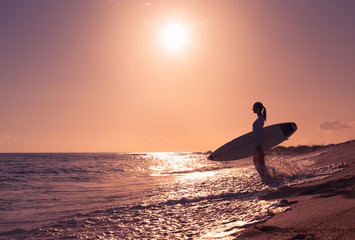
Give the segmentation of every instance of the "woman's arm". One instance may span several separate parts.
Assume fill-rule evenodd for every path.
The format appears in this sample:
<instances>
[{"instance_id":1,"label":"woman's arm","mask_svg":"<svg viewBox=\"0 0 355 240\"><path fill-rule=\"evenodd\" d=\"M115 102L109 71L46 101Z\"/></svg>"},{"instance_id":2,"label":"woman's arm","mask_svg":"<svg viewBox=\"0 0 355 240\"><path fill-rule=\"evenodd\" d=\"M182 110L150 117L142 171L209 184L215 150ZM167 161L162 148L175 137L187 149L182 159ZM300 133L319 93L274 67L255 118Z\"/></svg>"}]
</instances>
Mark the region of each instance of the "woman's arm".
<instances>
[{"instance_id":1,"label":"woman's arm","mask_svg":"<svg viewBox=\"0 0 355 240\"><path fill-rule=\"evenodd\" d=\"M260 118L258 121L257 119L257 123L256 121L254 132L255 131L257 143L257 150L259 153L262 152L262 146L261 148L262 140L262 134L263 126L263 122Z\"/></svg>"}]
</instances>

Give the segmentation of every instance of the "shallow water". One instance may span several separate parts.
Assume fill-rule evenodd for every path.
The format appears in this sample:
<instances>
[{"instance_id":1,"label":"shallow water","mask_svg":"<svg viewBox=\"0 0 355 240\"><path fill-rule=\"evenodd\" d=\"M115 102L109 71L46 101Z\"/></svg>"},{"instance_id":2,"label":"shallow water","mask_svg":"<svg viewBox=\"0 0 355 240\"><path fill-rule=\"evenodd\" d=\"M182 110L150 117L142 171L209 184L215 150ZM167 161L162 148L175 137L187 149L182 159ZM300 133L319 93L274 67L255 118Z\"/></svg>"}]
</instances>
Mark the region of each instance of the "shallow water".
<instances>
[{"instance_id":1,"label":"shallow water","mask_svg":"<svg viewBox=\"0 0 355 240\"><path fill-rule=\"evenodd\" d=\"M178 239L191 238L231 238L249 224L267 220L272 213L287 210L279 206L278 202L265 202L258 198L271 190L285 186L319 179L341 170L346 166L341 164L312 169L313 161L326 152L318 152L302 155L281 155L273 154L266 156L268 167L273 178L271 182L265 183L258 177L250 158L232 162L216 162L207 160L207 153L138 153L132 154L120 153L34 154L0 154L0 238L27 239L61 239L65 238L86 239L129 239L174 238Z\"/></svg>"}]
</instances>

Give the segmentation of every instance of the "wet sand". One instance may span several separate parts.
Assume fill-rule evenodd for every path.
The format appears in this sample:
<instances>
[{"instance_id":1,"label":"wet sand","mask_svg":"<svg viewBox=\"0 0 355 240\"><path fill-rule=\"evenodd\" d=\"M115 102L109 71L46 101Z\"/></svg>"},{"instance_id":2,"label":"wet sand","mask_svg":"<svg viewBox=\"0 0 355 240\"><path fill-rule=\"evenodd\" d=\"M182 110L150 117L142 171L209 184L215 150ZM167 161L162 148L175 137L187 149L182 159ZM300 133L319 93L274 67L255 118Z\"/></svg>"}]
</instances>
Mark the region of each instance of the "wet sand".
<instances>
[{"instance_id":1,"label":"wet sand","mask_svg":"<svg viewBox=\"0 0 355 240\"><path fill-rule=\"evenodd\" d=\"M266 222L249 227L235 238L238 239L350 239L355 239L355 140L332 146L326 148L327 153L321 156L315 165L320 166L343 162L347 163L350 166L343 171L335 174L328 178L313 182L284 188L270 193L262 199L273 201L278 199L282 199L280 204L286 206L290 206L291 210L274 215L271 211L269 214L274 216Z\"/></svg>"}]
</instances>

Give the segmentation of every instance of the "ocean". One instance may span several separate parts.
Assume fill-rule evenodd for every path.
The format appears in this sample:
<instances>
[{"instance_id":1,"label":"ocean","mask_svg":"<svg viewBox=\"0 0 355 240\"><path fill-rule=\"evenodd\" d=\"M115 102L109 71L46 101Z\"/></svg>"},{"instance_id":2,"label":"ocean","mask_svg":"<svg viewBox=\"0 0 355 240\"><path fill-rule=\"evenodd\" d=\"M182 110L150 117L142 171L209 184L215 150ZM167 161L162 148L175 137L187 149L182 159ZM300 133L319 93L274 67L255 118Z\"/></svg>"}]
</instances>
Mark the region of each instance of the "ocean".
<instances>
[{"instance_id":1,"label":"ocean","mask_svg":"<svg viewBox=\"0 0 355 240\"><path fill-rule=\"evenodd\" d=\"M275 213L288 210L278 201L263 201L260 197L273 190L286 186L322 179L345 168L347 164L335 164L321 167L313 164L315 160L327 152L323 150L299 154L290 154L270 151L266 156L267 167L274 180L263 182L259 177L250 158L227 162L218 162L207 160L208 153L27 153L0 154L0 239L180 239L232 239L248 225L265 221Z\"/></svg>"}]
</instances>

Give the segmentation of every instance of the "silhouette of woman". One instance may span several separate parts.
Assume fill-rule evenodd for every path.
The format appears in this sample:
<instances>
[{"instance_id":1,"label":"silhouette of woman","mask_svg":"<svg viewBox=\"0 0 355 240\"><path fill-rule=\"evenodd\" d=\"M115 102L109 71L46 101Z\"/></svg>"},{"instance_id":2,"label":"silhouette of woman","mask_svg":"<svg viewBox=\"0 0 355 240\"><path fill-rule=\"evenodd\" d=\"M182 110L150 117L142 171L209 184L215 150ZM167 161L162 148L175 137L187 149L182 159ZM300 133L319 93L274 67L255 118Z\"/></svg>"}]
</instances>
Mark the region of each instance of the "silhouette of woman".
<instances>
[{"instance_id":1,"label":"silhouette of woman","mask_svg":"<svg viewBox=\"0 0 355 240\"><path fill-rule=\"evenodd\" d=\"M254 165L259 174L262 179L265 179L269 177L268 174L265 164L265 155L262 148L262 132L264 124L266 120L266 110L262 103L260 102L256 102L253 106L253 112L257 114L258 117L253 124L253 131L256 137L257 147L256 149L257 153L253 155L253 159Z\"/></svg>"}]
</instances>

